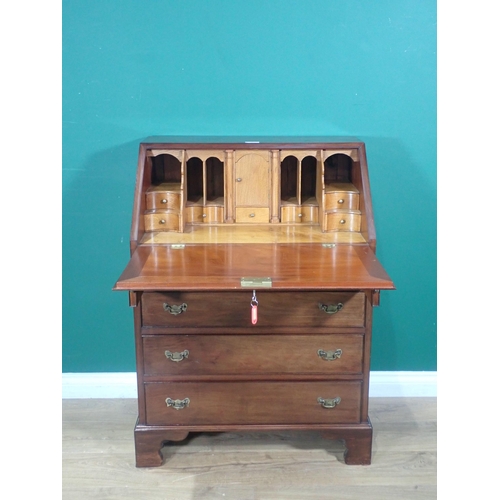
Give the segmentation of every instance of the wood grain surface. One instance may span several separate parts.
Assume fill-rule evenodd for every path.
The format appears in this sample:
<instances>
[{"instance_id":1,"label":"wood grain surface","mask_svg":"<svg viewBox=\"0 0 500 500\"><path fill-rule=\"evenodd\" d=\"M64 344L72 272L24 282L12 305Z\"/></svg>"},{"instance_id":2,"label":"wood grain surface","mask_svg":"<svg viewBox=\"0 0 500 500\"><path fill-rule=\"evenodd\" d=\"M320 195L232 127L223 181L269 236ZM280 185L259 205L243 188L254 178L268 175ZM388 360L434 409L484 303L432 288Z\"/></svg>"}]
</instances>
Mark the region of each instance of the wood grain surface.
<instances>
[{"instance_id":1,"label":"wood grain surface","mask_svg":"<svg viewBox=\"0 0 500 500\"><path fill-rule=\"evenodd\" d=\"M142 297L142 308L143 326L163 326L167 328L184 327L206 328L211 327L251 327L250 306L253 294L252 288L238 291L205 293L201 292L143 292ZM365 294L361 292L303 292L298 295L291 292L270 291L265 289L255 293L258 303L258 325L264 327L286 326L293 327L365 327ZM172 314L164 310L164 304L171 306L187 305L185 311L179 314ZM337 307L342 304L342 308L335 313L328 314L319 307Z\"/></svg>"},{"instance_id":2,"label":"wood grain surface","mask_svg":"<svg viewBox=\"0 0 500 500\"><path fill-rule=\"evenodd\" d=\"M330 248L315 244L276 245L234 244L213 245L186 245L182 250L166 246L142 246L138 247L115 286L115 290L221 290L241 289L241 277L272 277L272 289L306 290L337 289L353 290L372 289L394 289L393 283L370 248L366 246L340 245Z\"/></svg>"}]
</instances>

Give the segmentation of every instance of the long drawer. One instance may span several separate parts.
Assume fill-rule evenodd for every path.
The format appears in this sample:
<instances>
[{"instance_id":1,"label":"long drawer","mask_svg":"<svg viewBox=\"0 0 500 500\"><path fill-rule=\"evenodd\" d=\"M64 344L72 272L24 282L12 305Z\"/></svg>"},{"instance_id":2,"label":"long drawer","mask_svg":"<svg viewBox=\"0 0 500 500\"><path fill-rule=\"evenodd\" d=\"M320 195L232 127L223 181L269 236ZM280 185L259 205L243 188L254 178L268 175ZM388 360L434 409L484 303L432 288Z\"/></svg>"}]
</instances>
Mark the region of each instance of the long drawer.
<instances>
[{"instance_id":1,"label":"long drawer","mask_svg":"<svg viewBox=\"0 0 500 500\"><path fill-rule=\"evenodd\" d=\"M311 374L315 373L328 374L358 374L362 373L363 347L363 335L336 335L181 335L149 336L143 337L144 374L154 376L185 375L252 374L269 374L288 373Z\"/></svg>"},{"instance_id":2,"label":"long drawer","mask_svg":"<svg viewBox=\"0 0 500 500\"><path fill-rule=\"evenodd\" d=\"M193 382L171 383L146 383L145 388L147 425L220 425L243 424L309 424L356 423L360 422L361 382L338 382L323 381L319 382L215 382L201 383Z\"/></svg>"},{"instance_id":3,"label":"long drawer","mask_svg":"<svg viewBox=\"0 0 500 500\"><path fill-rule=\"evenodd\" d=\"M142 321L144 326L187 327L228 327L251 326L251 304L252 290L233 292L145 292L142 297ZM321 327L363 327L365 319L365 296L363 292L282 292L258 291L258 326L272 327L283 326L296 327L300 326Z\"/></svg>"}]
</instances>

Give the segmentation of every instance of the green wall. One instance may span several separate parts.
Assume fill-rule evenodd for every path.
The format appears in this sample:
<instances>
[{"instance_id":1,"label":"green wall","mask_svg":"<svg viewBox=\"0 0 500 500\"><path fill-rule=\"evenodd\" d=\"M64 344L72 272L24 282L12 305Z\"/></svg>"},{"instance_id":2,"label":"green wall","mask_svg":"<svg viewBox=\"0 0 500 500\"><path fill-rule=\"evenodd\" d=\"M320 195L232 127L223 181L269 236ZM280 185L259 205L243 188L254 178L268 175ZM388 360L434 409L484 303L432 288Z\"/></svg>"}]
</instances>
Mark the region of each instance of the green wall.
<instances>
[{"instance_id":1,"label":"green wall","mask_svg":"<svg viewBox=\"0 0 500 500\"><path fill-rule=\"evenodd\" d=\"M135 370L132 314L126 293L110 291L129 258L128 246L138 147L142 139L150 135L264 136L355 136L366 143L378 242L377 254L398 288L381 294L381 307L374 311L373 370L436 370L436 0L314 0L304 1L154 0L63 0L63 372L126 372Z\"/></svg>"}]
</instances>

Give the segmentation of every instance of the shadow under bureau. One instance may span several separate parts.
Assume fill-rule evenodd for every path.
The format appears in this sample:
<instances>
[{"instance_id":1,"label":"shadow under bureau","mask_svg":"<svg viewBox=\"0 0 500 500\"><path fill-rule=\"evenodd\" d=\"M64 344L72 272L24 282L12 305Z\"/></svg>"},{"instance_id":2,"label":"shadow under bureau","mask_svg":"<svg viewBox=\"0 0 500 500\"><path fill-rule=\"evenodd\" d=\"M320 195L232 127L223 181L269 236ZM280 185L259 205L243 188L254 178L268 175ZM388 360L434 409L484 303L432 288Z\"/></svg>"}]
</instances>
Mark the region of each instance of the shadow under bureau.
<instances>
[{"instance_id":1,"label":"shadow under bureau","mask_svg":"<svg viewBox=\"0 0 500 500\"><path fill-rule=\"evenodd\" d=\"M375 256L376 240L364 143L355 141L205 142L194 139L178 142L161 137L140 144L132 222L129 262L113 289L127 291L134 314L138 391L138 418L135 430L136 466L141 467L162 465L161 448L166 441L183 441L190 432L318 430L327 438L345 440L347 464L370 464L373 429L368 416L372 307L378 305L380 290L392 290L395 286Z\"/></svg>"}]
</instances>

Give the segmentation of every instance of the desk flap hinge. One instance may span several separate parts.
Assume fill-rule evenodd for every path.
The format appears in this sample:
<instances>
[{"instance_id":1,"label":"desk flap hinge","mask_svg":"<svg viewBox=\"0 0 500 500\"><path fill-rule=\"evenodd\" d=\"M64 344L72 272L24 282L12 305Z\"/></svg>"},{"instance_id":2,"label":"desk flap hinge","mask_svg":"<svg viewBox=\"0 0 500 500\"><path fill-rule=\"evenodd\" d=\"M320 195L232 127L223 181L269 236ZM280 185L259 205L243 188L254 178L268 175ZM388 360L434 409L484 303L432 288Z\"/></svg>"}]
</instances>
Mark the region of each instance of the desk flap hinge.
<instances>
[{"instance_id":1,"label":"desk flap hinge","mask_svg":"<svg viewBox=\"0 0 500 500\"><path fill-rule=\"evenodd\" d=\"M241 287L250 288L267 288L272 287L272 279L269 277L241 277Z\"/></svg>"},{"instance_id":2,"label":"desk flap hinge","mask_svg":"<svg viewBox=\"0 0 500 500\"><path fill-rule=\"evenodd\" d=\"M185 248L185 244L174 244L170 245L172 249L183 249Z\"/></svg>"}]
</instances>

